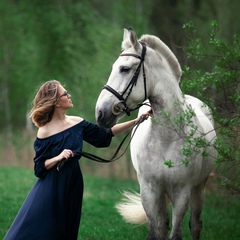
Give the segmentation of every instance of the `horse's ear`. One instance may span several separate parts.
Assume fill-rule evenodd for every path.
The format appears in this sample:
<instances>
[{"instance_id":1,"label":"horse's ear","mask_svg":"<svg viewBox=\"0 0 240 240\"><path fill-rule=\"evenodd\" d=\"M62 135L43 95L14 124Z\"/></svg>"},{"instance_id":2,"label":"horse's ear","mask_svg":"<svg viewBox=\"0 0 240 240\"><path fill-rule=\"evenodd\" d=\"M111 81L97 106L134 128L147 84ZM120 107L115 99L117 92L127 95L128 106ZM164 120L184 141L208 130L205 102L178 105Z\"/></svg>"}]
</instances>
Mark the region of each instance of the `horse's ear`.
<instances>
[{"instance_id":1,"label":"horse's ear","mask_svg":"<svg viewBox=\"0 0 240 240\"><path fill-rule=\"evenodd\" d=\"M123 41L129 40L130 38L130 33L128 29L124 28Z\"/></svg>"},{"instance_id":2,"label":"horse's ear","mask_svg":"<svg viewBox=\"0 0 240 240\"><path fill-rule=\"evenodd\" d=\"M123 42L125 42L130 41L132 45L136 51L139 49L140 45L140 43L139 43L135 32L131 29L124 29Z\"/></svg>"},{"instance_id":3,"label":"horse's ear","mask_svg":"<svg viewBox=\"0 0 240 240\"><path fill-rule=\"evenodd\" d=\"M136 51L139 49L140 45L140 43L138 41L136 33L132 30L129 30L130 34L130 40L133 46Z\"/></svg>"}]
</instances>

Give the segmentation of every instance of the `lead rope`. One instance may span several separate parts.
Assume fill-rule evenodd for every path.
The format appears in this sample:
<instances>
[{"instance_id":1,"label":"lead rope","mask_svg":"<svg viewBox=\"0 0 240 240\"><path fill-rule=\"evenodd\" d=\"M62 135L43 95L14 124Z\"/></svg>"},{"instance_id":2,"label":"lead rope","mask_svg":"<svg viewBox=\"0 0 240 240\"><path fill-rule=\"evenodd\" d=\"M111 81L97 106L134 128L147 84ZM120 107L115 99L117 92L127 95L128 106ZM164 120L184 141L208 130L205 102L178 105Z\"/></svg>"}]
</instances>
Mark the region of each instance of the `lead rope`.
<instances>
[{"instance_id":1,"label":"lead rope","mask_svg":"<svg viewBox=\"0 0 240 240\"><path fill-rule=\"evenodd\" d=\"M148 118L144 116L141 116L139 120L134 124L133 129L135 126L135 128L130 139L126 148L120 156L117 156L123 144L132 131L130 130L128 131L126 135L121 142L114 154L110 159L105 159L97 156L93 154L77 150L72 152L79 154L83 157L90 159L90 160L102 163L109 163L117 160L123 156L127 150L133 137L134 137L136 131L140 124ZM57 169L59 172L67 160L64 157L57 165Z\"/></svg>"}]
</instances>

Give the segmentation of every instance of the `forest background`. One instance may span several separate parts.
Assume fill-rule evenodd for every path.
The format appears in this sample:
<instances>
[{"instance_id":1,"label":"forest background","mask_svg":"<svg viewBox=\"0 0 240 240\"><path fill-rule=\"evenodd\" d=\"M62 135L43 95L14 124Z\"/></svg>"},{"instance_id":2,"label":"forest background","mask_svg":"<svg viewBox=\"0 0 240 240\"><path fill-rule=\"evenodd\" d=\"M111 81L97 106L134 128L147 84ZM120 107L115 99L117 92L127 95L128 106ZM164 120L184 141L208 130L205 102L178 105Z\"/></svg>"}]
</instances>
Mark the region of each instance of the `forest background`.
<instances>
[{"instance_id":1,"label":"forest background","mask_svg":"<svg viewBox=\"0 0 240 240\"><path fill-rule=\"evenodd\" d=\"M34 95L41 84L47 80L56 79L63 83L72 97L74 108L70 110L69 114L81 116L90 121L95 122L94 110L96 101L102 87L107 81L112 65L121 51L123 28L130 27L140 36L146 34L156 35L170 47L177 57L185 73L190 68L211 72L215 66L203 58L201 62L195 60L185 50L189 40L184 29L189 28L189 22L193 21L197 27L197 32L203 43L208 41L211 30L211 22L215 20L218 24L217 37L231 43L235 35L240 32L239 17L240 4L239 0L152 0L148 1L138 0L121 0L117 1L107 0L57 0L53 1L39 0L25 0L21 1L13 0L1 0L0 5L0 143L0 164L5 165L15 165L32 167L34 154L32 146L37 130L30 121L28 115ZM102 176L128 178L136 178L128 152L117 162L103 166L86 160L81 160L86 172ZM104 150L94 149L86 144L83 150L108 158L112 155L122 137L115 137L111 148ZM194 85L195 88L190 88L189 76L183 74L182 87L185 92L199 97L198 90L199 85ZM233 181L237 181L239 173L239 160L237 164L233 163L236 167L227 174L231 176ZM238 67L240 61L238 51ZM221 94L217 100L223 98ZM124 121L130 118L125 116ZM239 73L235 77L239 79Z\"/></svg>"}]
</instances>

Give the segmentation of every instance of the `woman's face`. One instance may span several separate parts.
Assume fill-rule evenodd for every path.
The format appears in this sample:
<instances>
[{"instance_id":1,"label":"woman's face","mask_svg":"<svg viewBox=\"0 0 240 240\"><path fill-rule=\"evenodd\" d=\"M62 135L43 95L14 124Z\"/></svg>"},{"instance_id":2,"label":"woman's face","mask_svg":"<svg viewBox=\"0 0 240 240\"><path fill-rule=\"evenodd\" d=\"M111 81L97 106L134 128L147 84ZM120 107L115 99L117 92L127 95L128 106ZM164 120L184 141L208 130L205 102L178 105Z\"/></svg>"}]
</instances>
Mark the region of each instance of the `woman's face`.
<instances>
[{"instance_id":1,"label":"woman's face","mask_svg":"<svg viewBox=\"0 0 240 240\"><path fill-rule=\"evenodd\" d=\"M58 89L58 93L59 97L58 97L56 102L61 108L68 109L73 107L73 104L71 100L71 96L62 85L59 85Z\"/></svg>"}]
</instances>

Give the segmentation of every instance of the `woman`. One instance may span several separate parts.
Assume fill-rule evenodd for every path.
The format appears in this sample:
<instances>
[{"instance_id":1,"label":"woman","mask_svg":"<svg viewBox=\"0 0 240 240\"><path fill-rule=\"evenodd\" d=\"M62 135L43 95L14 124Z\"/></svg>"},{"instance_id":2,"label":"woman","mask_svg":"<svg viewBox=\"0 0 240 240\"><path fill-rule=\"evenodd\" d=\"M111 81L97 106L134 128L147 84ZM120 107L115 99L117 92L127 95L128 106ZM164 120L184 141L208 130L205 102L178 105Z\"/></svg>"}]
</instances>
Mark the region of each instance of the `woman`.
<instances>
[{"instance_id":1,"label":"woman","mask_svg":"<svg viewBox=\"0 0 240 240\"><path fill-rule=\"evenodd\" d=\"M110 129L101 128L79 117L66 115L66 111L73 107L71 96L59 82L54 79L43 84L40 88L35 97L30 115L34 124L39 128L37 134L34 144L35 153L34 166L35 175L39 178L31 190L4 239L9 240L76 240L78 235L78 230L80 222L83 191L83 180L81 170L78 161L81 156L74 151L82 150L83 140L97 147L108 147L113 136L119 133L123 132L132 127L137 119L123 123L117 124ZM62 159L67 159L64 165L59 172L57 166ZM146 112L145 116L150 115Z\"/></svg>"}]
</instances>

